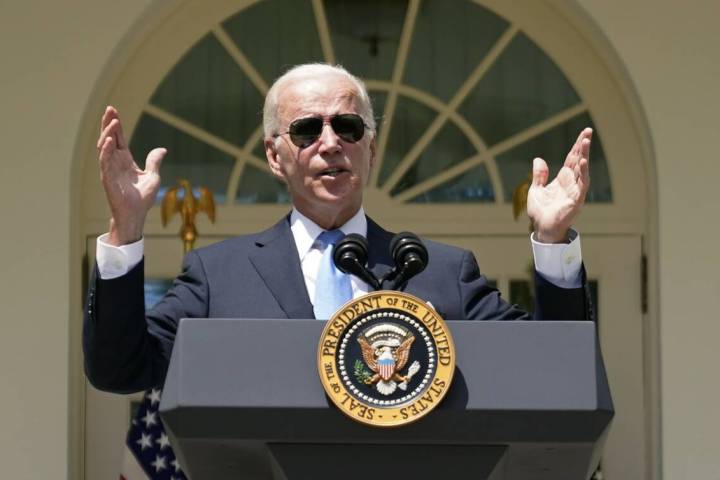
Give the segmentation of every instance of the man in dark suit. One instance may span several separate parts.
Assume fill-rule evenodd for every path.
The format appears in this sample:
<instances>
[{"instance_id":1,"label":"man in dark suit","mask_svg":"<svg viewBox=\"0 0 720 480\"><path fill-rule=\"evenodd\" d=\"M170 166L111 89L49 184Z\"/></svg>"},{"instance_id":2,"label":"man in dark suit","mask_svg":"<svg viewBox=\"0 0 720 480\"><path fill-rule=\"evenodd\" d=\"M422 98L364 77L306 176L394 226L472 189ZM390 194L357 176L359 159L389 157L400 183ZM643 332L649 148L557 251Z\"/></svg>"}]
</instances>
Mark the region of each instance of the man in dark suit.
<instances>
[{"instance_id":1,"label":"man in dark suit","mask_svg":"<svg viewBox=\"0 0 720 480\"><path fill-rule=\"evenodd\" d=\"M316 64L297 66L278 79L268 93L264 110L265 150L271 172L287 184L294 210L270 229L257 234L235 238L189 253L172 289L154 309L145 313L143 295L142 235L145 216L154 203L159 184L159 168L166 149L158 148L148 153L145 171L138 168L130 154L116 109L108 107L103 115L98 146L101 178L112 214L109 232L98 239L98 261L89 288L83 339L87 377L98 388L119 392L137 391L160 385L164 379L178 323L183 317L327 318L317 310L327 292L316 286L323 246L318 244L321 232L337 229L366 236L370 247L367 265L377 276L389 270L393 263L388 249L392 235L366 217L362 208L363 191L375 161L376 130L370 101L363 83L340 67ZM569 228L584 202L589 182L588 156L592 131L586 128L579 136L556 179L548 184L548 167L542 159L534 159L533 182L528 195L528 213L534 224L533 245L536 262L536 319L583 319L588 317L578 238ZM501 299L497 291L486 283L471 252L427 241L430 260L427 269L409 281L404 290L426 300L446 319L527 319L529 315ZM358 297L370 290L367 284L354 276L351 280L352 296Z\"/></svg>"}]
</instances>

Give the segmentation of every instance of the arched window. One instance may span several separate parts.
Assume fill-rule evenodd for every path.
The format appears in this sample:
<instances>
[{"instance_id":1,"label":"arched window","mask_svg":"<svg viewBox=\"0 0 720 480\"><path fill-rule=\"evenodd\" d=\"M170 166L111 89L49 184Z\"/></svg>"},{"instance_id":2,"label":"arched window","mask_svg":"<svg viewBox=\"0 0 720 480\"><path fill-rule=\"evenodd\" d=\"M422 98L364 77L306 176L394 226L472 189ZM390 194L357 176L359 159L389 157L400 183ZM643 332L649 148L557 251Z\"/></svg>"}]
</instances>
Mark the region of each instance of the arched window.
<instances>
[{"instance_id":1,"label":"arched window","mask_svg":"<svg viewBox=\"0 0 720 480\"><path fill-rule=\"evenodd\" d=\"M163 186L170 186L181 176L212 189L221 204L280 203L289 201L285 188L271 177L264 156L261 120L262 103L269 84L294 63L328 60L339 63L365 80L371 93L378 121L378 163L370 192L398 205L410 203L510 203L513 189L527 178L533 156L544 156L556 171L574 137L585 126L594 126L590 110L556 63L517 26L477 3L464 0L429 0L422 2L372 2L267 0L253 4L215 25L184 54L149 97L132 138L132 149L140 154L160 144L169 147L170 153L163 167ZM592 183L588 202L612 202L612 189L600 133L596 130L592 154ZM262 34L269 23L278 27L270 37Z\"/></svg>"}]
</instances>

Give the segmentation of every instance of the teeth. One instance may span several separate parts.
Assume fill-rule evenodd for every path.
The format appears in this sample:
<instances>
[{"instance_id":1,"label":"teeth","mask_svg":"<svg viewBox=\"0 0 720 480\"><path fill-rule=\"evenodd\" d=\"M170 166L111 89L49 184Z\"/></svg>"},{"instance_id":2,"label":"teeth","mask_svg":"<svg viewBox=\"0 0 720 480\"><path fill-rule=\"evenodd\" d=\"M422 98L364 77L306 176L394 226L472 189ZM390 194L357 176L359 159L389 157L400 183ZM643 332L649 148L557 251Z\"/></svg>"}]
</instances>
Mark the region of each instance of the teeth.
<instances>
[{"instance_id":1,"label":"teeth","mask_svg":"<svg viewBox=\"0 0 720 480\"><path fill-rule=\"evenodd\" d=\"M341 170L336 168L332 168L330 169L324 170L322 173L323 175L336 176L340 173L341 173Z\"/></svg>"}]
</instances>

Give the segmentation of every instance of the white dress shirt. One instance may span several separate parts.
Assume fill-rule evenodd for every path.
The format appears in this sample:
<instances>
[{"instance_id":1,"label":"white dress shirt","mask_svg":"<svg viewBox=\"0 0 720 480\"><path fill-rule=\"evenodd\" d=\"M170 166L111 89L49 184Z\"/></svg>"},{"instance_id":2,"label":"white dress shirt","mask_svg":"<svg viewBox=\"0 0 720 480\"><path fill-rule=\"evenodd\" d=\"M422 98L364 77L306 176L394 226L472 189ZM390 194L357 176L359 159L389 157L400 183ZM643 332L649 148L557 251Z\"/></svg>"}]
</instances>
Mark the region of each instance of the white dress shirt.
<instances>
[{"instance_id":1,"label":"white dress shirt","mask_svg":"<svg viewBox=\"0 0 720 480\"><path fill-rule=\"evenodd\" d=\"M325 230L295 209L293 209L290 218L291 229L299 255L305 283L309 298L314 302L315 296L316 279L318 274L323 254L322 245L317 242L317 238ZM367 219L362 208L347 222L339 228L346 235L353 233L367 237ZM351 274L351 284L354 299L370 291L370 286L365 282Z\"/></svg>"},{"instance_id":2,"label":"white dress shirt","mask_svg":"<svg viewBox=\"0 0 720 480\"><path fill-rule=\"evenodd\" d=\"M582 283L580 272L582 261L580 235L572 229L570 235L570 244L544 244L536 241L532 233L531 241L536 271L544 278L560 288L579 288ZM291 229L297 249L309 298L314 302L315 292L315 283L322 255L322 251L316 241L323 229L293 208L290 218ZM107 244L107 233L97 238L96 259L100 277L105 280L122 276L139 263L142 259L144 251L144 240L118 247ZM362 206L357 213L339 229L346 234L357 233L367 238L367 221ZM356 298L370 291L370 285L352 275L351 280L353 297Z\"/></svg>"}]
</instances>

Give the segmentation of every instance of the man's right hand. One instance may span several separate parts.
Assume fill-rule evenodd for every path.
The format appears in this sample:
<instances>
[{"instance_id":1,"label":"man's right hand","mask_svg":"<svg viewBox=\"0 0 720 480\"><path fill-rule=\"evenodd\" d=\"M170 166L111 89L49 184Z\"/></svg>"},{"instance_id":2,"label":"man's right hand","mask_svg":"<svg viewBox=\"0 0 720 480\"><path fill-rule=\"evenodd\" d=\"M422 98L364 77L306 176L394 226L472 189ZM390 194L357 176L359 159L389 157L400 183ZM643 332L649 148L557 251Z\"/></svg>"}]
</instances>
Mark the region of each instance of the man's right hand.
<instances>
[{"instance_id":1,"label":"man's right hand","mask_svg":"<svg viewBox=\"0 0 720 480\"><path fill-rule=\"evenodd\" d=\"M109 232L108 243L118 246L135 242L142 237L144 224L147 213L154 203L160 184L159 168L167 150L163 148L156 148L148 153L145 164L145 170L141 170L135 162L126 142L117 110L111 106L107 106L101 121L101 131L97 144L99 155L100 176L112 215Z\"/></svg>"}]
</instances>

